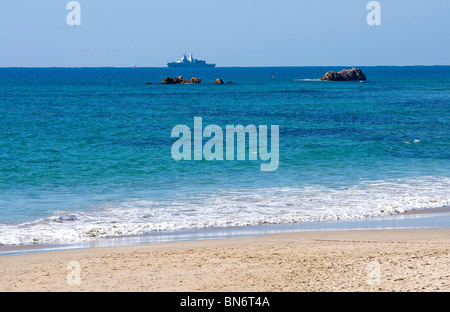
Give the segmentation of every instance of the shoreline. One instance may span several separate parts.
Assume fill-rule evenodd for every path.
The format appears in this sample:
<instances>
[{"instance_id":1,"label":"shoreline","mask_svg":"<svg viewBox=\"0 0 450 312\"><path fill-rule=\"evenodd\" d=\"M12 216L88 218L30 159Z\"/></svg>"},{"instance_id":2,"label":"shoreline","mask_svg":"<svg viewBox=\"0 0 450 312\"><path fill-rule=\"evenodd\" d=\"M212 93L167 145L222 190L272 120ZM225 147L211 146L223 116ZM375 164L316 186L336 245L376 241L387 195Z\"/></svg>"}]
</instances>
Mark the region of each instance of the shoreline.
<instances>
[{"instance_id":1,"label":"shoreline","mask_svg":"<svg viewBox=\"0 0 450 312\"><path fill-rule=\"evenodd\" d=\"M181 241L168 243L70 250L0 257L0 291L12 292L19 291L112 291L116 292L127 291L173 292L186 291L235 291L239 292L334 291L450 291L449 263L450 229L442 229L406 229L315 231L196 241ZM74 272L72 263L78 264L79 283L71 283L70 278Z\"/></svg>"},{"instance_id":2,"label":"shoreline","mask_svg":"<svg viewBox=\"0 0 450 312\"><path fill-rule=\"evenodd\" d=\"M410 210L402 213L378 217L373 217L365 219L357 219L313 222L297 223L252 225L239 227L211 228L190 229L173 231L155 232L151 234L108 238L100 238L95 240L61 244L14 245L8 245L0 246L0 258L7 256L46 252L54 252L70 250L132 246L137 246L149 244L159 244L183 241L184 242L245 237L267 236L273 234L279 234L318 231L369 230L400 229L450 228L450 206L445 207Z\"/></svg>"}]
</instances>

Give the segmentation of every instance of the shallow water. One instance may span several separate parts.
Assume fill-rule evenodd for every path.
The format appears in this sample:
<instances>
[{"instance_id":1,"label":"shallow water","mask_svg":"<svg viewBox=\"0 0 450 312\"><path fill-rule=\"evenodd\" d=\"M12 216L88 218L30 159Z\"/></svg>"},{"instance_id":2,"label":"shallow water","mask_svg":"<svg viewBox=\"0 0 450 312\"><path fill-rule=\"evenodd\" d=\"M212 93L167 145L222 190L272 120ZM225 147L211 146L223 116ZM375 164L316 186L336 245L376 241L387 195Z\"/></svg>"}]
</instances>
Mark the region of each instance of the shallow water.
<instances>
[{"instance_id":1,"label":"shallow water","mask_svg":"<svg viewBox=\"0 0 450 312\"><path fill-rule=\"evenodd\" d=\"M123 237L150 234L154 232L274 224L302 223L362 219L399 213L413 209L442 207L450 205L450 66L428 67L361 67L368 78L367 82L325 82L316 80L327 71L341 69L320 67L179 69L160 68L0 69L0 245L19 245L87 242L110 237ZM227 125L279 125L279 168L272 172L261 172L262 159L238 161L175 161L171 155L171 148L176 139L171 137L171 129L178 124L194 128L194 117L203 117L203 127L213 124L225 129ZM161 82L166 76L201 77L201 85L145 85L146 81ZM217 77L234 84L212 85Z\"/></svg>"}]
</instances>

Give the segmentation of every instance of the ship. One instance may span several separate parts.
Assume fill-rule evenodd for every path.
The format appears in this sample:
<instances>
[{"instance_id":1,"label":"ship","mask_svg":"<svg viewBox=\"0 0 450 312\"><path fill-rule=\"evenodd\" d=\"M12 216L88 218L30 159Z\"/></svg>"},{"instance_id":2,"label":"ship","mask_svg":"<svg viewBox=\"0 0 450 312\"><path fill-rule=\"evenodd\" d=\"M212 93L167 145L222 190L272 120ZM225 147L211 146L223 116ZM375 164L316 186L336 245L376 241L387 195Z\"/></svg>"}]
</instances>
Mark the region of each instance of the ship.
<instances>
[{"instance_id":1,"label":"ship","mask_svg":"<svg viewBox=\"0 0 450 312\"><path fill-rule=\"evenodd\" d=\"M168 68L169 67L175 67L179 68L188 67L204 67L213 68L217 65L215 64L207 64L206 61L202 60L194 59L192 54L191 52L189 59L187 57L185 53L180 61L167 63Z\"/></svg>"}]
</instances>

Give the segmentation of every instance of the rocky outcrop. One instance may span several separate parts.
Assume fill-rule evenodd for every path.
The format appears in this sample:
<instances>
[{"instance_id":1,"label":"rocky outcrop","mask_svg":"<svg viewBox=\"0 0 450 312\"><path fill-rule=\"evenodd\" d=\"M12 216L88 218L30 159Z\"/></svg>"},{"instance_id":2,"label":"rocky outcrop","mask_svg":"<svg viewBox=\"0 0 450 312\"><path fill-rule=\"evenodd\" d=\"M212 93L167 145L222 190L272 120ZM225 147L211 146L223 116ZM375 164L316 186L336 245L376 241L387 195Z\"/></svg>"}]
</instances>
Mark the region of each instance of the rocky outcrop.
<instances>
[{"instance_id":1,"label":"rocky outcrop","mask_svg":"<svg viewBox=\"0 0 450 312\"><path fill-rule=\"evenodd\" d=\"M164 79L161 83L162 84L180 84L197 83L201 83L201 79L199 78L194 77L188 80L186 80L181 76L179 76L175 78L168 77Z\"/></svg>"},{"instance_id":2,"label":"rocky outcrop","mask_svg":"<svg viewBox=\"0 0 450 312\"><path fill-rule=\"evenodd\" d=\"M159 84L192 84L201 83L201 79L196 77L192 77L191 79L187 80L186 80L181 76L179 76L174 78L170 77L165 78L161 83L156 83ZM217 84L225 84L225 82L222 79L218 78L212 83ZM227 81L226 84L230 84L234 83L231 81ZM145 83L148 84L152 84L149 82Z\"/></svg>"},{"instance_id":3,"label":"rocky outcrop","mask_svg":"<svg viewBox=\"0 0 450 312\"><path fill-rule=\"evenodd\" d=\"M161 83L162 84L176 84L175 78L168 77L164 79Z\"/></svg>"},{"instance_id":4,"label":"rocky outcrop","mask_svg":"<svg viewBox=\"0 0 450 312\"><path fill-rule=\"evenodd\" d=\"M355 67L351 68L353 69L344 69L338 72L331 71L326 73L323 77L319 78L319 80L334 81L360 81L367 80L366 76L364 74L359 68Z\"/></svg>"},{"instance_id":5,"label":"rocky outcrop","mask_svg":"<svg viewBox=\"0 0 450 312\"><path fill-rule=\"evenodd\" d=\"M194 77L190 79L185 83L201 83L201 79L199 78Z\"/></svg>"}]
</instances>

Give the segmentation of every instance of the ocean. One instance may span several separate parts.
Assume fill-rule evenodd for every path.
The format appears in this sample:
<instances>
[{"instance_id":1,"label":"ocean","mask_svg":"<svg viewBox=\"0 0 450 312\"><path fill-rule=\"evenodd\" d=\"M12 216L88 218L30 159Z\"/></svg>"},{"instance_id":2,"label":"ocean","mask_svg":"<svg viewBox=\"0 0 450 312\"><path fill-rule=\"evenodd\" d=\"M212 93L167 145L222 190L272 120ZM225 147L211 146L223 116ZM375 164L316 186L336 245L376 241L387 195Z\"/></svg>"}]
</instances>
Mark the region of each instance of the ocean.
<instances>
[{"instance_id":1,"label":"ocean","mask_svg":"<svg viewBox=\"0 0 450 312\"><path fill-rule=\"evenodd\" d=\"M191 69L159 68L0 68L0 246L60 244L102 240L106 238L138 236L170 232L274 224L317 224L333 220L349 221L398 214L409 210L445 207L450 205L450 66L360 67L369 80L362 82L329 82L316 79L331 70L337 71L345 67L282 67ZM194 117L202 117L203 126L216 125L225 130L227 125L279 126L279 165L274 171L261 171L261 160L207 160L174 160L170 151L178 138L171 136L172 129L179 124L194 130ZM156 84L167 77L181 76L187 79L198 76L203 81L199 84L177 85ZM218 78L231 84L212 84Z\"/></svg>"}]
</instances>

